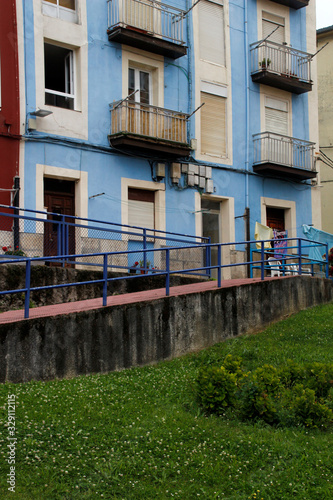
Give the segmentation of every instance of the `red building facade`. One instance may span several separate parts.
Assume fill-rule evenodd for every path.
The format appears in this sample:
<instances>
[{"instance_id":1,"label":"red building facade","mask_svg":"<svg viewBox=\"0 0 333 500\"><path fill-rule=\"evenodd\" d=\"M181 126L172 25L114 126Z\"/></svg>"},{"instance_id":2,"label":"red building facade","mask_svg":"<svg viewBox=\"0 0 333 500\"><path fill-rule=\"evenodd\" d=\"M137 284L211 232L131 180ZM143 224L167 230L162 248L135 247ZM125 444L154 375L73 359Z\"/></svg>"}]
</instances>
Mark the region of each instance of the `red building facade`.
<instances>
[{"instance_id":1,"label":"red building facade","mask_svg":"<svg viewBox=\"0 0 333 500\"><path fill-rule=\"evenodd\" d=\"M16 4L15 0L1 0L0 5L0 74L1 78L0 85L0 203L10 205L13 201L12 195L16 177L16 185L18 184L19 166L20 124L19 89L19 77L18 54L16 10Z\"/></svg>"}]
</instances>

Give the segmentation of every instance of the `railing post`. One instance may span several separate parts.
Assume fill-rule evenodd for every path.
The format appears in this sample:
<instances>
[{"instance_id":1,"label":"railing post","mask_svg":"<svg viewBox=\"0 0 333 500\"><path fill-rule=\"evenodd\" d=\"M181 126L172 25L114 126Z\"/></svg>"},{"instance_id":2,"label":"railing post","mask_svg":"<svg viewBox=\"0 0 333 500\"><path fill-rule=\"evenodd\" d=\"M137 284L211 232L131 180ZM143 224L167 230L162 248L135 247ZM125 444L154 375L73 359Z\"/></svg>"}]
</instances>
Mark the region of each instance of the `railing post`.
<instances>
[{"instance_id":1,"label":"railing post","mask_svg":"<svg viewBox=\"0 0 333 500\"><path fill-rule=\"evenodd\" d=\"M300 276L302 273L302 257L301 259L302 251L301 244L301 240L299 237L298 242L298 255L299 255L298 259L299 263L298 268L299 266L298 273Z\"/></svg>"},{"instance_id":2,"label":"railing post","mask_svg":"<svg viewBox=\"0 0 333 500\"><path fill-rule=\"evenodd\" d=\"M212 238L208 237L208 241L206 244L206 255L205 257L208 274L209 278L211 278L212 272L211 267L210 269L211 263L211 247L209 246L211 243L211 239Z\"/></svg>"},{"instance_id":3,"label":"railing post","mask_svg":"<svg viewBox=\"0 0 333 500\"><path fill-rule=\"evenodd\" d=\"M108 256L109 255L105 254L103 256L103 306L106 306L107 304L107 272Z\"/></svg>"},{"instance_id":4,"label":"railing post","mask_svg":"<svg viewBox=\"0 0 333 500\"><path fill-rule=\"evenodd\" d=\"M218 286L220 289L221 285L221 263L222 265L221 258L221 244L218 244L218 274Z\"/></svg>"},{"instance_id":5,"label":"railing post","mask_svg":"<svg viewBox=\"0 0 333 500\"><path fill-rule=\"evenodd\" d=\"M326 255L325 274L326 278L329 278L329 257L328 252L329 252L328 248L328 244L327 242L325 246L326 248Z\"/></svg>"},{"instance_id":6,"label":"railing post","mask_svg":"<svg viewBox=\"0 0 333 500\"><path fill-rule=\"evenodd\" d=\"M30 296L30 287L31 267L31 262L29 258L26 262L26 267L25 286L26 289L25 294L25 298L24 317L25 319L29 318L29 314Z\"/></svg>"},{"instance_id":7,"label":"railing post","mask_svg":"<svg viewBox=\"0 0 333 500\"><path fill-rule=\"evenodd\" d=\"M64 214L61 219L61 255L65 255L66 250L65 235L65 219ZM62 267L65 267L65 262L63 258L62 261Z\"/></svg>"},{"instance_id":8,"label":"railing post","mask_svg":"<svg viewBox=\"0 0 333 500\"><path fill-rule=\"evenodd\" d=\"M145 227L143 230L143 249L145 250L147 247L147 232ZM146 274L147 262L147 252L143 252L143 263L144 271Z\"/></svg>"},{"instance_id":9,"label":"railing post","mask_svg":"<svg viewBox=\"0 0 333 500\"><path fill-rule=\"evenodd\" d=\"M169 296L170 288L170 250L168 249L166 249L166 296Z\"/></svg>"},{"instance_id":10,"label":"railing post","mask_svg":"<svg viewBox=\"0 0 333 500\"><path fill-rule=\"evenodd\" d=\"M250 277L252 280L253 276L253 251L251 247L250 249Z\"/></svg>"},{"instance_id":11,"label":"railing post","mask_svg":"<svg viewBox=\"0 0 333 500\"><path fill-rule=\"evenodd\" d=\"M261 280L264 280L265 274L264 276L265 266L265 260L264 247L264 243L265 242L261 241Z\"/></svg>"}]
</instances>

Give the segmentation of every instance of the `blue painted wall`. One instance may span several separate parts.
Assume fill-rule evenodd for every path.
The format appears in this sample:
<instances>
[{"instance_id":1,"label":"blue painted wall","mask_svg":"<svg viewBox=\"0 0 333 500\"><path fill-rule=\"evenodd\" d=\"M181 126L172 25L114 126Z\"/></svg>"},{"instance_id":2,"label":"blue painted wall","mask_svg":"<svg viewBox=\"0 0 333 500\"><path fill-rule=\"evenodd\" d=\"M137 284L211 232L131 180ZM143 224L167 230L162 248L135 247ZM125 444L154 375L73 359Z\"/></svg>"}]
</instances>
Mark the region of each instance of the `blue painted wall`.
<instances>
[{"instance_id":1,"label":"blue painted wall","mask_svg":"<svg viewBox=\"0 0 333 500\"><path fill-rule=\"evenodd\" d=\"M25 148L25 206L34 209L36 205L36 184L35 180L36 164L45 164L88 172L88 197L105 191L104 196L88 200L88 217L121 223L121 177L152 181L151 166L147 160L118 154L110 151L107 137L110 125L109 104L122 97L122 53L120 44L109 42L107 36L107 1L91 1L87 0L88 35L88 141L84 141L85 147L81 148L78 140L66 145L60 141L52 143L52 137L47 142L27 141ZM211 163L216 196L235 197L235 216L243 215L248 200L251 212L251 233L253 237L255 221L261 221L260 198L265 197L296 201L297 210L297 233L301 236L301 223L311 223L311 190L308 184L271 179L256 175L252 173L253 153L253 134L261 132L260 113L260 86L253 83L244 61L249 55L249 48L245 42L245 1L248 9L248 45L258 40L257 21L257 4L255 0L234 0L229 3L232 79L232 87L229 91L230 98L228 105L232 102L232 120L233 166ZM194 62L192 14L189 14L185 40L189 48L187 56L174 60L165 58L164 107L189 113L194 112L195 70ZM166 230L190 234L195 234L195 213L194 200L195 188L184 189L182 183L175 189L168 177L163 181L166 185ZM32 0L23 1L24 8L26 41L25 54L27 105L28 111L35 109L35 66ZM308 96L292 96L293 126L293 136L304 139L309 139ZM290 10L291 42L295 48L306 49L306 9ZM244 219L236 219L236 240L244 240ZM170 0L169 3L183 9L189 8L189 0ZM195 114L189 124L189 137L194 138ZM33 133L36 138L41 134Z\"/></svg>"}]
</instances>

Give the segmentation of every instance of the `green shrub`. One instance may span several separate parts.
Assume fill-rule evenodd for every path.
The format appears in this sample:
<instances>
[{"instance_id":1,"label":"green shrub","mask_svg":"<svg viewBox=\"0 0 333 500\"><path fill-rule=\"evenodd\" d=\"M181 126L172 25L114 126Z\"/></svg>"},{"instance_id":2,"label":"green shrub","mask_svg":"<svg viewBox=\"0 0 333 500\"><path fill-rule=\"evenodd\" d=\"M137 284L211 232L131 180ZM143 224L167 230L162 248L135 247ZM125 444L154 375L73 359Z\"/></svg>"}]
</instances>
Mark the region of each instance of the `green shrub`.
<instances>
[{"instance_id":1,"label":"green shrub","mask_svg":"<svg viewBox=\"0 0 333 500\"><path fill-rule=\"evenodd\" d=\"M197 383L198 391L198 398L199 402L205 411L220 414L224 412L227 407L233 407L236 401L235 396L237 385L237 375L230 373L223 367L217 367L209 366L206 368L202 368L199 372Z\"/></svg>"},{"instance_id":2,"label":"green shrub","mask_svg":"<svg viewBox=\"0 0 333 500\"><path fill-rule=\"evenodd\" d=\"M243 368L242 359L238 357L234 358L230 355L225 358L222 366L217 367L211 366L201 368L197 379L198 401L205 411L218 414L225 414L227 408L231 409L241 420L261 420L271 425L316 427L325 428L333 423L333 364L311 363L304 366L289 360L285 366L277 368L271 365L264 365L251 372L246 373Z\"/></svg>"}]
</instances>

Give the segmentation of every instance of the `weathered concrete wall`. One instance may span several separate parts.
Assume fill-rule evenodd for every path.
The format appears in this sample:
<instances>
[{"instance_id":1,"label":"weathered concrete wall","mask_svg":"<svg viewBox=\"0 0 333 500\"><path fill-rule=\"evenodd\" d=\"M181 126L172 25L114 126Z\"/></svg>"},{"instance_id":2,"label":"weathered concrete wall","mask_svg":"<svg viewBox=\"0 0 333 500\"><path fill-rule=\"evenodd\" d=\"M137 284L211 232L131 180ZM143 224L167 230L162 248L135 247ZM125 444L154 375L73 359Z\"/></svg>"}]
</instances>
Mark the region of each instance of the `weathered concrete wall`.
<instances>
[{"instance_id":1,"label":"weathered concrete wall","mask_svg":"<svg viewBox=\"0 0 333 500\"><path fill-rule=\"evenodd\" d=\"M70 268L50 267L44 266L33 266L31 269L31 287L38 287L102 279L103 273L99 271L89 270L78 270ZM91 284L72 287L58 288L45 291L36 291L31 293L31 306L39 306L97 298L102 296L102 284ZM152 274L141 276L136 279L115 281L108 284L108 295L131 293L139 291L165 287L165 277ZM20 264L10 265L0 265L0 290L12 290L23 289L25 286L25 266ZM6 311L11 309L24 307L24 294L0 295L0 312ZM198 282L198 278L194 277L185 277L175 275L170 278L171 286L174 286ZM118 273L108 273L108 277L115 277L124 276L124 274Z\"/></svg>"},{"instance_id":2,"label":"weathered concrete wall","mask_svg":"<svg viewBox=\"0 0 333 500\"><path fill-rule=\"evenodd\" d=\"M25 320L17 323L0 325L0 381L21 382L35 379L45 380L99 372L106 372L164 360L210 346L228 337L258 330L287 315L312 306L333 301L333 284L331 280L313 278L304 276L261 282L181 296L164 298L156 301L110 307L68 315Z\"/></svg>"}]
</instances>

